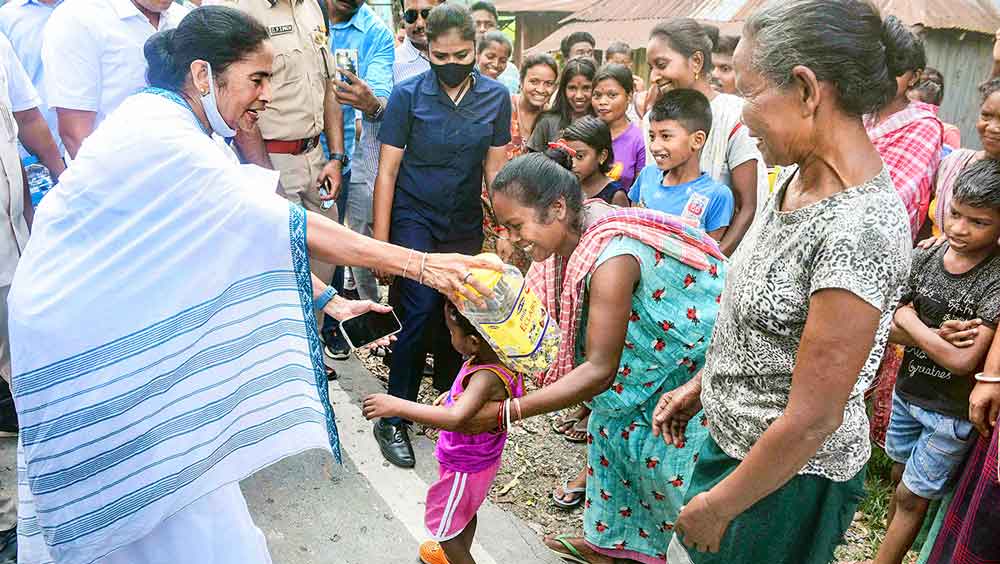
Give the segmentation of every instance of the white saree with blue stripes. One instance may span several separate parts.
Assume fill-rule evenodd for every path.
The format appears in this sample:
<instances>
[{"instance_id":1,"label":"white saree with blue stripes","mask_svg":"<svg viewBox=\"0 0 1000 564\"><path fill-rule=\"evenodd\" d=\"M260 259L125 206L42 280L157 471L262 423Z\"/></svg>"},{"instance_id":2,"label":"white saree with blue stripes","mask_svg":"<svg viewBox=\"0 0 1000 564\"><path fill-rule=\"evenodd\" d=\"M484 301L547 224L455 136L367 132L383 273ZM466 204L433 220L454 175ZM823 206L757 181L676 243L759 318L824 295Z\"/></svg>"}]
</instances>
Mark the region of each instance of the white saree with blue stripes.
<instances>
[{"instance_id":1,"label":"white saree with blue stripes","mask_svg":"<svg viewBox=\"0 0 1000 564\"><path fill-rule=\"evenodd\" d=\"M205 134L184 101L171 93L148 91L131 96L86 140L75 161L37 210L32 237L20 262L9 297L14 396L21 424L19 538L21 563L90 564L149 535L167 519L203 497L285 457L310 449L339 450L314 317L305 235L305 212L275 195L278 173L235 163L227 149Z\"/></svg>"}]
</instances>

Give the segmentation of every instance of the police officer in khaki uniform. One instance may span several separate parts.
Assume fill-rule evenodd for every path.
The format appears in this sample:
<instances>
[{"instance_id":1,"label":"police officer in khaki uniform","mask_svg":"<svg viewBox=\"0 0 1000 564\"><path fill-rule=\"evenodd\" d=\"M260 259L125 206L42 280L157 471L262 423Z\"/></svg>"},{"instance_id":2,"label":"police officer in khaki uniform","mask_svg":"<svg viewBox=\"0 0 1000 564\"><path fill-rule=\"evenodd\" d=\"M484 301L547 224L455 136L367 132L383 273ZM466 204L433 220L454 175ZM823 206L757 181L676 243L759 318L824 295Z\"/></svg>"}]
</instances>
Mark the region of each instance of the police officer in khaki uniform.
<instances>
[{"instance_id":1,"label":"police officer in khaki uniform","mask_svg":"<svg viewBox=\"0 0 1000 564\"><path fill-rule=\"evenodd\" d=\"M275 53L273 68L271 102L260 116L256 127L240 129L236 137L236 144L244 160L280 171L280 182L285 196L291 201L301 204L307 209L337 220L336 205L323 210L322 201L335 199L341 187L341 170L348 160L344 152L342 109L336 101L333 80L336 68L328 47L328 25L325 15L325 0L207 0L205 4L221 4L241 10L263 23L268 30ZM313 273L323 282L332 280L333 266L313 260L311 266ZM319 137L324 131L327 137L331 153L331 161L326 161ZM321 197L320 189L328 179L331 194Z\"/></svg>"}]
</instances>

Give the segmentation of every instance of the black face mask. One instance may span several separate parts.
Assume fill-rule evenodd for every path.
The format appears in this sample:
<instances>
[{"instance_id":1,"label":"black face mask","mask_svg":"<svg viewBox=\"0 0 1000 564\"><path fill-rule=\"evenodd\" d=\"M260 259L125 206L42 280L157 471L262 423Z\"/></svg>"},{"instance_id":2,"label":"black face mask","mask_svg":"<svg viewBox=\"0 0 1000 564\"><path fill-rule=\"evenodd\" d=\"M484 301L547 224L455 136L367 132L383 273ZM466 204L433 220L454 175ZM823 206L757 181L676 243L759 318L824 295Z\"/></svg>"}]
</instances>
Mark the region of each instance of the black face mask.
<instances>
[{"instance_id":1,"label":"black face mask","mask_svg":"<svg viewBox=\"0 0 1000 564\"><path fill-rule=\"evenodd\" d=\"M458 87L473 71L475 66L475 61L466 64L460 63L436 64L431 61L431 66L437 78L444 84L450 88Z\"/></svg>"}]
</instances>

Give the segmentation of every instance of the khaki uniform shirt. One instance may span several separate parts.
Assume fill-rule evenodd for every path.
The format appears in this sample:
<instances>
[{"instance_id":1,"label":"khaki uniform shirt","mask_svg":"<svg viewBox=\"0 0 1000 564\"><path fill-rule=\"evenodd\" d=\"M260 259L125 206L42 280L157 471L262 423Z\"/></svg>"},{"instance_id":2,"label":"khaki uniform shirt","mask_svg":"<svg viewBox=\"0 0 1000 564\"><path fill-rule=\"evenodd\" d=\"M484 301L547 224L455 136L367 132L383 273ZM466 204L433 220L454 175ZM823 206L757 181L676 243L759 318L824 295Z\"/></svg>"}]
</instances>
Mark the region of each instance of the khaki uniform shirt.
<instances>
[{"instance_id":1,"label":"khaki uniform shirt","mask_svg":"<svg viewBox=\"0 0 1000 564\"><path fill-rule=\"evenodd\" d=\"M325 85L336 67L329 52L324 18L318 0L207 0L205 4L220 4L236 8L254 17L267 28L275 54L272 79L272 100L260 117L258 124L264 138L268 140L296 140L314 137L323 132Z\"/></svg>"},{"instance_id":2,"label":"khaki uniform shirt","mask_svg":"<svg viewBox=\"0 0 1000 564\"><path fill-rule=\"evenodd\" d=\"M13 116L9 91L9 76L0 64L0 287L9 286L22 251L28 240L28 228L24 215L25 208L23 179L17 144L18 140L18 128ZM4 334L0 339L6 339Z\"/></svg>"}]
</instances>

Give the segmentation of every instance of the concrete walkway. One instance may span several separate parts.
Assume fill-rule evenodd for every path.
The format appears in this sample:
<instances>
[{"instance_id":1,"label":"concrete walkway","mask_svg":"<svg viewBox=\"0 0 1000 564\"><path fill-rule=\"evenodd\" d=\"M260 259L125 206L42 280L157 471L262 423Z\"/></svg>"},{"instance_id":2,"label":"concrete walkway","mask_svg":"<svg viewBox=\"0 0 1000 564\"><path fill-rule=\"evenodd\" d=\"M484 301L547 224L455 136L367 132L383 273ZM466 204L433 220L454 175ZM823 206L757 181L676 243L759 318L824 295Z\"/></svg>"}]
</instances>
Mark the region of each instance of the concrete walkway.
<instances>
[{"instance_id":1,"label":"concrete walkway","mask_svg":"<svg viewBox=\"0 0 1000 564\"><path fill-rule=\"evenodd\" d=\"M338 465L330 456L319 451L308 452L285 460L258 473L241 483L256 524L264 531L275 564L411 564L418 561L417 548L426 535L423 529L424 498L428 485L437 477L437 463L433 456L433 444L422 437L415 441L419 466L414 470L401 470L384 462L373 436L371 424L363 419L359 405L366 394L383 391L381 385L354 357L349 361L335 363L341 379L329 386L343 445L344 465ZM549 555L535 533L511 514L488 503L480 512L475 556L478 564L535 563L556 563L561 561ZM0 493L16 495L15 463L16 439L0 439Z\"/></svg>"}]
</instances>

